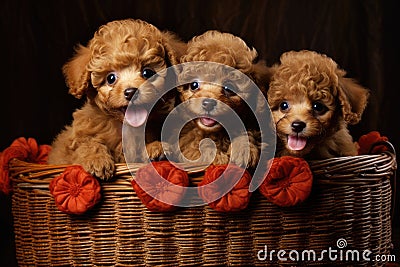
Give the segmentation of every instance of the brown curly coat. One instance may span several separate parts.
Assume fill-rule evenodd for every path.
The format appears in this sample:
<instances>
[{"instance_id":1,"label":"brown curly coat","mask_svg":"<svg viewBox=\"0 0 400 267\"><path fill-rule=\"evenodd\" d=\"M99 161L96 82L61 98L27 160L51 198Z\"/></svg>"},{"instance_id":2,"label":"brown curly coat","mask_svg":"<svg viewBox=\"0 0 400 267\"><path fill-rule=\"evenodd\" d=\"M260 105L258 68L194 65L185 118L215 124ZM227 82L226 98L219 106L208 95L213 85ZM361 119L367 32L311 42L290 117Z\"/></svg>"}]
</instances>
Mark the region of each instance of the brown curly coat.
<instances>
[{"instance_id":1,"label":"brown curly coat","mask_svg":"<svg viewBox=\"0 0 400 267\"><path fill-rule=\"evenodd\" d=\"M139 91L137 98L132 100L134 105L146 107L147 103L155 102L160 99L148 118L146 134L146 146L150 158L156 158L162 155L163 150L156 134L159 130L161 120L174 106L175 95L169 94L160 98L161 92L155 92L159 87L151 86L139 87L148 79L149 73L162 71L172 64L177 64L179 58L185 49L185 44L178 39L173 33L160 31L155 26L140 20L127 19L110 22L100 27L86 46L79 45L73 58L63 66L63 70L70 93L79 99L86 94L87 101L82 108L74 112L72 124L66 127L54 140L49 158L49 164L80 164L90 173L98 177L105 179L113 176L115 163L125 161L122 149L122 127L125 113L131 97L127 92ZM145 161L148 155L137 155L138 160ZM139 145L133 140L132 147ZM130 87L135 89L127 91ZM143 73L146 68L147 74Z\"/></svg>"},{"instance_id":2,"label":"brown curly coat","mask_svg":"<svg viewBox=\"0 0 400 267\"><path fill-rule=\"evenodd\" d=\"M246 101L263 102L258 100L255 93L248 83L249 79L243 79L236 77L226 77L222 74L220 78L217 73L223 73L218 65L203 64L202 62L207 61L223 64L238 70L246 75L264 91L269 82L270 71L263 61L257 62L257 53L255 49L249 48L243 40L232 34L211 30L193 38L188 43L187 52L181 59L181 63L192 62L189 66L184 65L183 69L179 76L179 80L189 81L194 74L200 74L191 81L195 81L203 75L216 75L212 83L203 83L199 81L199 88L195 90L190 89L190 84L186 84L178 88L180 100L186 104L188 116L197 117L185 125L180 133L179 144L181 152L179 160L201 161L216 164L226 164L231 162L243 167L256 167L260 155L259 133L256 128L257 123L251 111L246 104ZM247 128L247 132L235 133L230 137L222 125L213 121L228 114L227 107L231 108L242 120ZM204 99L209 100L218 100L214 108L210 110L204 110ZM227 81L237 87L236 91L225 90L223 85ZM213 143L202 143L202 139L211 139ZM203 124L207 120L212 123Z\"/></svg>"},{"instance_id":3,"label":"brown curly coat","mask_svg":"<svg viewBox=\"0 0 400 267\"><path fill-rule=\"evenodd\" d=\"M347 126L358 123L366 106L369 95L369 91L352 79L345 77L346 72L338 67L337 63L327 56L313 51L301 50L303 51L290 51L283 54L280 59L280 64L274 66L272 80L267 94L268 100L276 126L278 141L277 156L287 155L317 159L339 156L351 156L357 154L357 150Z\"/></svg>"}]
</instances>

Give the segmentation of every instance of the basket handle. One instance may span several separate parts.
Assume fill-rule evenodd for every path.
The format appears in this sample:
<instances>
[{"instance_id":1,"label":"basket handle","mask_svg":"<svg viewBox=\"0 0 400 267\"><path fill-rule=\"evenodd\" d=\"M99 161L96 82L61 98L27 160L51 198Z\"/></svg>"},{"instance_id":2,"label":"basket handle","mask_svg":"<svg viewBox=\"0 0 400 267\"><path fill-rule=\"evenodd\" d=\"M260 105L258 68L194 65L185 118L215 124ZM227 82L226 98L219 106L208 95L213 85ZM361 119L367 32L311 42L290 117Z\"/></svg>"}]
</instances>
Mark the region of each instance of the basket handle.
<instances>
[{"instance_id":1,"label":"basket handle","mask_svg":"<svg viewBox=\"0 0 400 267\"><path fill-rule=\"evenodd\" d=\"M394 147L391 142L387 141L378 141L374 143L373 143L370 148L368 152L368 154L371 154L373 150L376 146L383 145L387 147L390 151L391 152L395 155L396 155L396 152Z\"/></svg>"},{"instance_id":2,"label":"basket handle","mask_svg":"<svg viewBox=\"0 0 400 267\"><path fill-rule=\"evenodd\" d=\"M380 141L373 143L369 151L369 153L370 155L374 147L381 145L383 145L387 147L394 158L394 163L393 180L391 184L392 186L392 194L393 194L392 198L391 217L392 221L394 218L394 217L396 202L397 192L396 194L397 184L396 182L397 178L396 172L397 174L397 169L396 152L394 147L393 144L388 141ZM387 153L389 152L385 152L383 153Z\"/></svg>"}]
</instances>

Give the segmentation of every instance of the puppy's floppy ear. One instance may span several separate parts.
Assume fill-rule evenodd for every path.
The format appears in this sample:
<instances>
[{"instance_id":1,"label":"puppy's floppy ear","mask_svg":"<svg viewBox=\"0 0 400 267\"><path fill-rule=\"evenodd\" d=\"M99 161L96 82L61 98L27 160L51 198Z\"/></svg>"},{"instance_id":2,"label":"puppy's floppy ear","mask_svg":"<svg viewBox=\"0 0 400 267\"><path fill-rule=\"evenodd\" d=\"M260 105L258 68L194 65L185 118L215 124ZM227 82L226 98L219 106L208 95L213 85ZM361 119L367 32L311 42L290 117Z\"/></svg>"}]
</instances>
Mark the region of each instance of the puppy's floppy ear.
<instances>
[{"instance_id":1,"label":"puppy's floppy ear","mask_svg":"<svg viewBox=\"0 0 400 267\"><path fill-rule=\"evenodd\" d=\"M163 35L163 45L165 49L166 53L166 60L168 63L168 65L174 65L179 64L179 61L182 55L184 55L186 51L186 43L185 43L179 39L179 37L175 34L171 32L167 31L166 31L162 33Z\"/></svg>"},{"instance_id":2,"label":"puppy's floppy ear","mask_svg":"<svg viewBox=\"0 0 400 267\"><path fill-rule=\"evenodd\" d=\"M252 65L253 66L252 75L257 85L263 85L264 88L268 88L269 83L271 79L272 75L273 72L271 68L266 65L265 61L262 60Z\"/></svg>"},{"instance_id":3,"label":"puppy's floppy ear","mask_svg":"<svg viewBox=\"0 0 400 267\"><path fill-rule=\"evenodd\" d=\"M258 97L257 102L257 107L256 109L258 112L264 110L266 107L266 101L267 93L273 72L273 68L267 67L265 61L260 61L254 64L253 65L252 78L255 83L258 87L260 89L261 93Z\"/></svg>"},{"instance_id":4,"label":"puppy's floppy ear","mask_svg":"<svg viewBox=\"0 0 400 267\"><path fill-rule=\"evenodd\" d=\"M73 95L77 98L81 98L86 91L90 85L90 74L88 70L87 71L87 66L90 60L91 54L90 49L84 46L80 45L76 48L76 53L73 58L64 65L62 69L66 80L67 85L69 88L69 93Z\"/></svg>"},{"instance_id":5,"label":"puppy's floppy ear","mask_svg":"<svg viewBox=\"0 0 400 267\"><path fill-rule=\"evenodd\" d=\"M341 77L343 78L339 78L339 95L338 95L343 114L345 121L351 124L356 124L361 120L361 116L367 104L369 96L369 91L360 85L353 79L347 78Z\"/></svg>"}]
</instances>

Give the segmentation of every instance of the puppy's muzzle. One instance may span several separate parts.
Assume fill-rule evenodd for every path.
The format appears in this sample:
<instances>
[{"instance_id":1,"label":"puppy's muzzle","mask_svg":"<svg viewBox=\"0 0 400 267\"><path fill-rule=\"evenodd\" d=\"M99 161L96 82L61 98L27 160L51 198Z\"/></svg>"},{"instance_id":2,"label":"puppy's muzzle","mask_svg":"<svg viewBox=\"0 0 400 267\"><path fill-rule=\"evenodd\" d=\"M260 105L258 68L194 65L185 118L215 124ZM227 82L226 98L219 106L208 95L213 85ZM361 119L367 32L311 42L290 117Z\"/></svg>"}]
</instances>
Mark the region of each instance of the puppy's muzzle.
<instances>
[{"instance_id":1,"label":"puppy's muzzle","mask_svg":"<svg viewBox=\"0 0 400 267\"><path fill-rule=\"evenodd\" d=\"M207 98L202 101L202 108L207 111L210 111L214 109L217 104L217 101L213 99Z\"/></svg>"},{"instance_id":2,"label":"puppy's muzzle","mask_svg":"<svg viewBox=\"0 0 400 267\"><path fill-rule=\"evenodd\" d=\"M124 90L124 95L125 99L129 101L133 99L134 101L137 98L138 94L135 94L138 89L136 88L128 88Z\"/></svg>"}]
</instances>

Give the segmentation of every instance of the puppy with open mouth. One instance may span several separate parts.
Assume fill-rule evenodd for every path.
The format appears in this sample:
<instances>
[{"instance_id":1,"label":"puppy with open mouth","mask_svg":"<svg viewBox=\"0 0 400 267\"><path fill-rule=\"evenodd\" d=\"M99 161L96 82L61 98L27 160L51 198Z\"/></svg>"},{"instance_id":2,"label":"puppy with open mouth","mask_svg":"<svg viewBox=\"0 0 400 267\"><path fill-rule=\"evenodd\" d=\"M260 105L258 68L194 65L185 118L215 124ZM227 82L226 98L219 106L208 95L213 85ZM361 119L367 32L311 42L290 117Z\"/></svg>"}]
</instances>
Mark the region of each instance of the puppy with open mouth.
<instances>
[{"instance_id":1,"label":"puppy with open mouth","mask_svg":"<svg viewBox=\"0 0 400 267\"><path fill-rule=\"evenodd\" d=\"M163 155L159 134L163 119L174 106L175 102L176 92L172 91L166 94L162 90L163 77L157 74L176 63L187 45L170 32L162 32L154 26L142 20L127 19L110 22L100 27L86 46L80 45L77 49L75 56L63 66L63 70L70 93L79 99L85 94L87 100L83 107L74 112L72 124L67 126L54 140L49 158L49 164L80 164L91 174L103 179L107 179L113 176L115 163L125 162L122 146L122 131L124 120L132 127L142 127L147 120L144 151L136 156L137 162L146 162L147 156L151 159L157 159ZM134 151L138 145L132 137L129 151ZM145 82L154 76L158 77L151 82ZM151 103L157 103L151 111Z\"/></svg>"},{"instance_id":2,"label":"puppy with open mouth","mask_svg":"<svg viewBox=\"0 0 400 267\"><path fill-rule=\"evenodd\" d=\"M313 159L320 159L341 156L352 156L357 155L357 149L349 132L348 125L358 123L366 106L369 95L369 91L352 79L345 77L346 72L338 67L337 63L327 56L313 51L302 50L304 51L290 51L283 54L280 59L280 64L274 66L272 79L268 91L267 96L276 126L278 141L277 156L287 155Z\"/></svg>"},{"instance_id":3,"label":"puppy with open mouth","mask_svg":"<svg viewBox=\"0 0 400 267\"><path fill-rule=\"evenodd\" d=\"M268 84L270 76L270 71L263 62L257 62L257 53L255 49L250 49L242 39L229 33L224 33L217 31L211 30L193 38L188 42L187 53L181 58L182 70L178 75L178 81L187 81L184 85L178 87L178 93L181 101L185 106L184 116L192 118L182 129L179 136L179 149L173 149L181 152L179 161L190 160L198 160L214 164L226 164L230 162L245 168L255 167L258 162L260 153L259 134L254 115L248 104L259 102L257 88L254 84L261 86ZM237 116L238 120L243 123L243 127L232 127L233 121L231 116ZM234 68L235 71L227 71L225 67ZM210 62L219 64L206 64ZM237 75L238 72L244 75Z\"/></svg>"}]
</instances>

